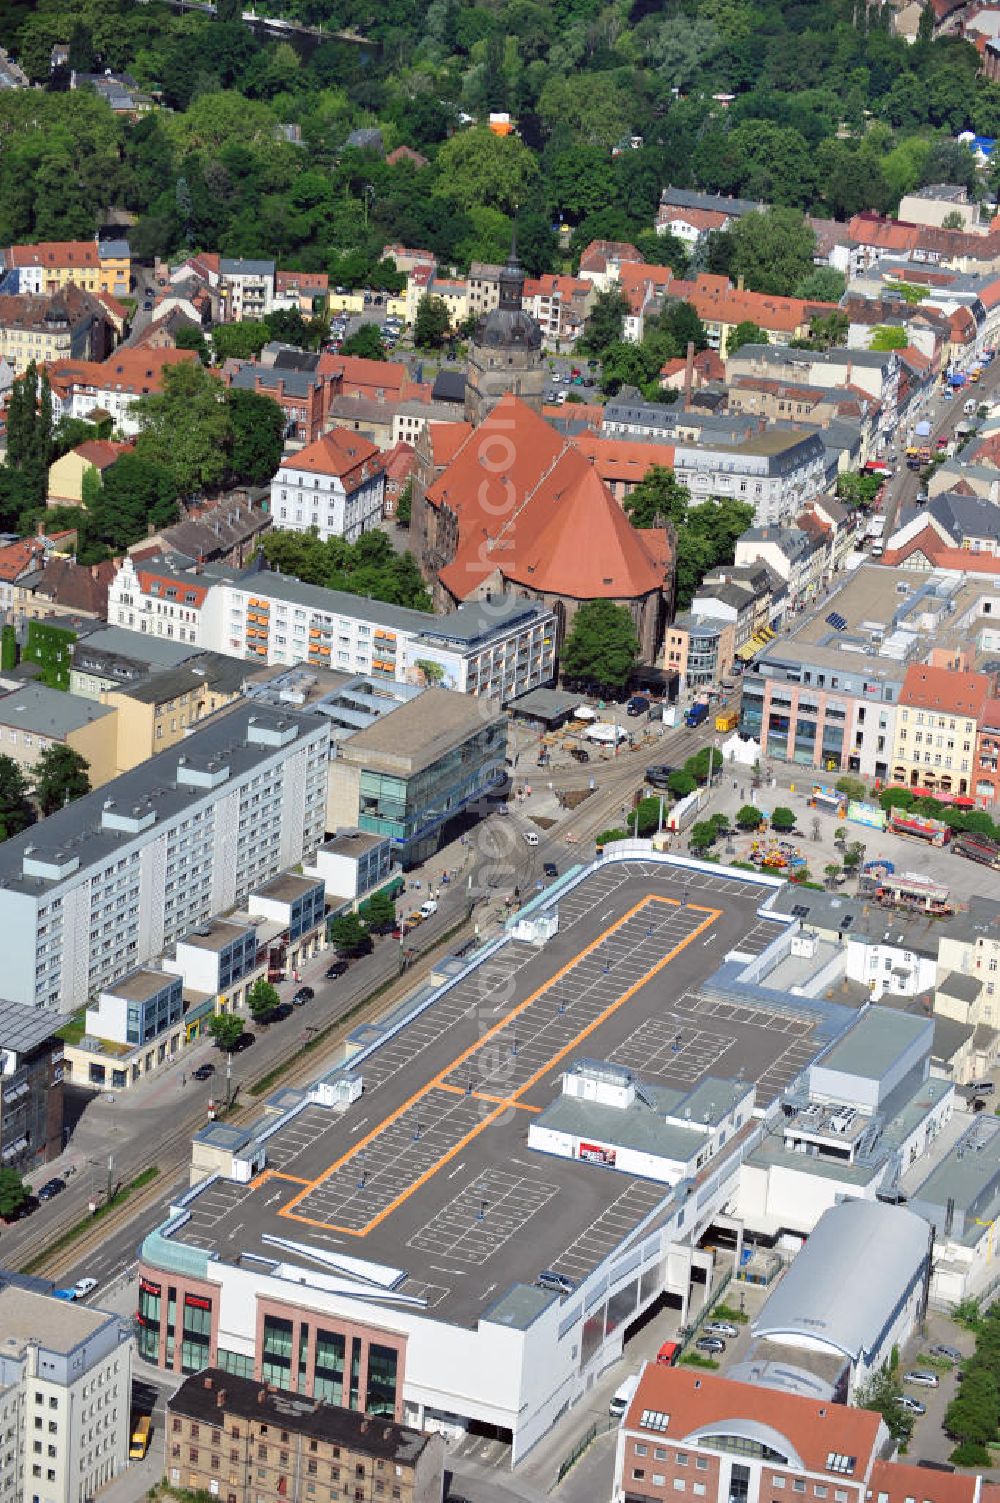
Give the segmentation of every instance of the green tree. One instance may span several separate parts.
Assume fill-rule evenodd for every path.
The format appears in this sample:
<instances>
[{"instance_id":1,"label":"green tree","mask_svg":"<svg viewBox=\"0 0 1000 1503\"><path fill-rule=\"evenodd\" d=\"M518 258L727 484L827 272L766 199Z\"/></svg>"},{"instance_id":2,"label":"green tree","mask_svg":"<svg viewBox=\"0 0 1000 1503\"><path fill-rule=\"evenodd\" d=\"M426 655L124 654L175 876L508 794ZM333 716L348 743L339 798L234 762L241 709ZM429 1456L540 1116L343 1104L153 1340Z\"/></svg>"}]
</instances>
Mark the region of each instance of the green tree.
<instances>
[{"instance_id":1,"label":"green tree","mask_svg":"<svg viewBox=\"0 0 1000 1503\"><path fill-rule=\"evenodd\" d=\"M450 316L448 308L443 299L425 294L418 303L414 325L413 339L416 346L423 349L439 348L444 342L450 331Z\"/></svg>"},{"instance_id":2,"label":"green tree","mask_svg":"<svg viewBox=\"0 0 1000 1503\"><path fill-rule=\"evenodd\" d=\"M666 523L676 528L682 527L686 519L690 500L690 490L677 480L674 470L664 466L653 465L625 499L623 505L634 526L641 529L651 528L659 523Z\"/></svg>"},{"instance_id":3,"label":"green tree","mask_svg":"<svg viewBox=\"0 0 1000 1503\"><path fill-rule=\"evenodd\" d=\"M686 797L696 789L698 782L695 776L684 768L676 769L669 774L667 781L668 790L677 800Z\"/></svg>"},{"instance_id":4,"label":"green tree","mask_svg":"<svg viewBox=\"0 0 1000 1503\"><path fill-rule=\"evenodd\" d=\"M902 327L891 325L878 325L873 331L869 344L869 349L878 352L888 352L893 350L905 348L908 341L908 335Z\"/></svg>"},{"instance_id":5,"label":"green tree","mask_svg":"<svg viewBox=\"0 0 1000 1503\"><path fill-rule=\"evenodd\" d=\"M538 175L538 165L532 152L518 136L498 137L485 126L457 132L441 146L437 159L437 184L435 192L466 210L479 206L498 208L508 215L528 199L529 189Z\"/></svg>"},{"instance_id":6,"label":"green tree","mask_svg":"<svg viewBox=\"0 0 1000 1503\"><path fill-rule=\"evenodd\" d=\"M630 312L628 302L623 292L616 285L597 294L586 320L584 345L585 349L594 355L601 356L611 345L621 341L624 317Z\"/></svg>"},{"instance_id":7,"label":"green tree","mask_svg":"<svg viewBox=\"0 0 1000 1503\"><path fill-rule=\"evenodd\" d=\"M192 350L197 353L202 364L207 367L212 361L203 330L197 324L186 322L175 331L174 340L176 348L186 350Z\"/></svg>"},{"instance_id":8,"label":"green tree","mask_svg":"<svg viewBox=\"0 0 1000 1503\"><path fill-rule=\"evenodd\" d=\"M353 545L339 538L331 538L325 543L313 534L302 534L280 530L266 533L262 545L265 556L272 566L305 582L406 606L416 610L430 610L431 601L412 554L397 554L386 532L379 530L368 531Z\"/></svg>"},{"instance_id":9,"label":"green tree","mask_svg":"<svg viewBox=\"0 0 1000 1503\"><path fill-rule=\"evenodd\" d=\"M244 1032L244 1025L240 1017L232 1013L214 1014L208 1023L208 1030L220 1050L227 1053L232 1050Z\"/></svg>"},{"instance_id":10,"label":"green tree","mask_svg":"<svg viewBox=\"0 0 1000 1503\"><path fill-rule=\"evenodd\" d=\"M832 862L824 865L824 875L828 886L832 887L837 879L840 875L842 869L840 865Z\"/></svg>"},{"instance_id":11,"label":"green tree","mask_svg":"<svg viewBox=\"0 0 1000 1503\"><path fill-rule=\"evenodd\" d=\"M204 487L210 488L219 486L226 474L231 433L225 390L220 380L195 362L164 367L162 392L141 398L133 405L140 427L135 450L136 457L172 471L177 491L189 496Z\"/></svg>"},{"instance_id":12,"label":"green tree","mask_svg":"<svg viewBox=\"0 0 1000 1503\"><path fill-rule=\"evenodd\" d=\"M6 464L21 475L26 499L30 505L43 505L48 487L48 469L53 453L53 423L51 393L48 375L43 369L40 379L35 364L30 361L23 376L14 381L8 406Z\"/></svg>"},{"instance_id":13,"label":"green tree","mask_svg":"<svg viewBox=\"0 0 1000 1503\"><path fill-rule=\"evenodd\" d=\"M639 644L632 618L628 610L607 600L599 599L585 602L577 610L562 649L561 670L566 680L618 690L625 685L638 657Z\"/></svg>"},{"instance_id":14,"label":"green tree","mask_svg":"<svg viewBox=\"0 0 1000 1503\"><path fill-rule=\"evenodd\" d=\"M734 278L742 276L748 290L787 296L813 270L816 236L800 212L794 209L776 207L766 211L747 215L738 220L727 233L730 244L729 274Z\"/></svg>"},{"instance_id":15,"label":"green tree","mask_svg":"<svg viewBox=\"0 0 1000 1503\"><path fill-rule=\"evenodd\" d=\"M886 1365L876 1373L856 1391L855 1402L857 1407L875 1411L881 1415L896 1445L905 1444L913 1429L913 1419L898 1402L902 1390L898 1376Z\"/></svg>"},{"instance_id":16,"label":"green tree","mask_svg":"<svg viewBox=\"0 0 1000 1503\"><path fill-rule=\"evenodd\" d=\"M67 744L52 743L42 752L34 766L34 792L42 813L47 816L91 791L89 764L83 756Z\"/></svg>"},{"instance_id":17,"label":"green tree","mask_svg":"<svg viewBox=\"0 0 1000 1503\"><path fill-rule=\"evenodd\" d=\"M388 932L394 926L396 913L396 901L388 889L383 888L359 905L359 914L371 932Z\"/></svg>"},{"instance_id":18,"label":"green tree","mask_svg":"<svg viewBox=\"0 0 1000 1503\"><path fill-rule=\"evenodd\" d=\"M2 1167L0 1171L0 1218L7 1220L15 1218L28 1202L29 1191L20 1174L12 1168Z\"/></svg>"},{"instance_id":19,"label":"green tree","mask_svg":"<svg viewBox=\"0 0 1000 1503\"><path fill-rule=\"evenodd\" d=\"M850 800L864 800L867 796L866 784L860 779L847 774L837 779L835 786L836 790L844 794Z\"/></svg>"},{"instance_id":20,"label":"green tree","mask_svg":"<svg viewBox=\"0 0 1000 1503\"><path fill-rule=\"evenodd\" d=\"M124 453L106 470L96 498L87 508L94 536L115 550L124 550L158 528L172 524L177 519L177 484L173 470L163 463L142 457L138 450Z\"/></svg>"},{"instance_id":21,"label":"green tree","mask_svg":"<svg viewBox=\"0 0 1000 1503\"><path fill-rule=\"evenodd\" d=\"M397 524L401 527L409 528L411 522L413 485L411 478L407 483L398 499L395 516Z\"/></svg>"},{"instance_id":22,"label":"green tree","mask_svg":"<svg viewBox=\"0 0 1000 1503\"><path fill-rule=\"evenodd\" d=\"M357 913L353 911L333 919L329 927L330 938L342 955L353 956L366 953L372 949L372 940L367 928Z\"/></svg>"},{"instance_id":23,"label":"green tree","mask_svg":"<svg viewBox=\"0 0 1000 1503\"><path fill-rule=\"evenodd\" d=\"M247 1007L252 1017L256 1020L274 1011L280 1003L280 996L275 986L261 977L253 984L247 995Z\"/></svg>"},{"instance_id":24,"label":"green tree","mask_svg":"<svg viewBox=\"0 0 1000 1503\"><path fill-rule=\"evenodd\" d=\"M35 822L35 813L29 798L27 781L18 763L8 756L0 753L0 840L5 840L22 832Z\"/></svg>"},{"instance_id":25,"label":"green tree","mask_svg":"<svg viewBox=\"0 0 1000 1503\"><path fill-rule=\"evenodd\" d=\"M284 412L277 402L264 394L231 387L227 394L227 403L231 433L231 445L229 453L229 472L234 483L260 485L269 481L278 469L282 456L286 421Z\"/></svg>"},{"instance_id":26,"label":"green tree","mask_svg":"<svg viewBox=\"0 0 1000 1503\"><path fill-rule=\"evenodd\" d=\"M17 646L15 629L12 625L8 624L3 627L0 637L0 669L8 671L16 666L17 658Z\"/></svg>"},{"instance_id":27,"label":"green tree","mask_svg":"<svg viewBox=\"0 0 1000 1503\"><path fill-rule=\"evenodd\" d=\"M843 294L846 286L846 276L832 267L824 266L814 266L811 271L800 279L794 288L795 296L809 300L832 302L838 302Z\"/></svg>"},{"instance_id":28,"label":"green tree","mask_svg":"<svg viewBox=\"0 0 1000 1503\"><path fill-rule=\"evenodd\" d=\"M374 323L364 323L344 341L340 353L345 356L355 356L375 360L384 361L388 358L386 348L378 328Z\"/></svg>"},{"instance_id":29,"label":"green tree","mask_svg":"<svg viewBox=\"0 0 1000 1503\"><path fill-rule=\"evenodd\" d=\"M736 815L736 824L742 831L750 831L755 830L759 827L762 818L760 810L752 804L742 805Z\"/></svg>"},{"instance_id":30,"label":"green tree","mask_svg":"<svg viewBox=\"0 0 1000 1503\"><path fill-rule=\"evenodd\" d=\"M714 844L718 837L718 827L713 820L699 821L690 827L688 839L690 849L698 854L703 854Z\"/></svg>"},{"instance_id":31,"label":"green tree","mask_svg":"<svg viewBox=\"0 0 1000 1503\"><path fill-rule=\"evenodd\" d=\"M753 321L744 320L737 325L727 339L726 348L727 355L732 355L745 345L765 345L770 342L766 331Z\"/></svg>"},{"instance_id":32,"label":"green tree","mask_svg":"<svg viewBox=\"0 0 1000 1503\"><path fill-rule=\"evenodd\" d=\"M772 828L780 833L790 832L795 827L796 817L793 811L786 806L778 805L771 813L770 820Z\"/></svg>"},{"instance_id":33,"label":"green tree","mask_svg":"<svg viewBox=\"0 0 1000 1503\"><path fill-rule=\"evenodd\" d=\"M216 363L220 364L227 359L250 360L258 356L271 337L269 328L264 322L242 321L229 324L219 324L212 329L212 340Z\"/></svg>"}]
</instances>

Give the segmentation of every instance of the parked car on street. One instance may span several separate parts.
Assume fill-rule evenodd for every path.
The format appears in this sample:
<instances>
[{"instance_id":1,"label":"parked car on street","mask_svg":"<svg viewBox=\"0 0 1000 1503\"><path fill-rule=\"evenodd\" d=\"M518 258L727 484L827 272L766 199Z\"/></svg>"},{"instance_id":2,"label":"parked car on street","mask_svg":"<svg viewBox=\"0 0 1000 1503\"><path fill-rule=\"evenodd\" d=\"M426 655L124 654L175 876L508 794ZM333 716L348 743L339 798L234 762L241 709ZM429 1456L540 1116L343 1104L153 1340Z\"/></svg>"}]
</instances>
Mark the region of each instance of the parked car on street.
<instances>
[{"instance_id":1,"label":"parked car on street","mask_svg":"<svg viewBox=\"0 0 1000 1503\"><path fill-rule=\"evenodd\" d=\"M314 999L315 994L314 989L308 986L302 986L297 990L292 999L294 1004L301 1005Z\"/></svg>"},{"instance_id":2,"label":"parked car on street","mask_svg":"<svg viewBox=\"0 0 1000 1503\"><path fill-rule=\"evenodd\" d=\"M47 1201L63 1191L66 1187L65 1181L58 1177L54 1177L48 1181L37 1191L38 1201Z\"/></svg>"},{"instance_id":3,"label":"parked car on street","mask_svg":"<svg viewBox=\"0 0 1000 1503\"><path fill-rule=\"evenodd\" d=\"M726 1349L726 1343L722 1339L712 1336L704 1336L696 1339L695 1346L697 1350L709 1354L720 1355L724 1353Z\"/></svg>"},{"instance_id":4,"label":"parked car on street","mask_svg":"<svg viewBox=\"0 0 1000 1503\"><path fill-rule=\"evenodd\" d=\"M210 1078L215 1072L215 1065L209 1062L206 1062L196 1068L192 1073L192 1078L197 1081L204 1081Z\"/></svg>"}]
</instances>

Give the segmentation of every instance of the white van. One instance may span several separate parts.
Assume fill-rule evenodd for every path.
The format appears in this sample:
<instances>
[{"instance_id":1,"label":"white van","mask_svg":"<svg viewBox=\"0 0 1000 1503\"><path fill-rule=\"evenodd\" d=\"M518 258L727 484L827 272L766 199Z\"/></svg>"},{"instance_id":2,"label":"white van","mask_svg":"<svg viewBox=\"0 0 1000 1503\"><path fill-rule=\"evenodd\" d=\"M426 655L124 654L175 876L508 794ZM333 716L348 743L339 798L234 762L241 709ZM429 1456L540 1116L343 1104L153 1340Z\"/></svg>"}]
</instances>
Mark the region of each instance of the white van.
<instances>
[{"instance_id":1,"label":"white van","mask_svg":"<svg viewBox=\"0 0 1000 1503\"><path fill-rule=\"evenodd\" d=\"M530 847L537 847L539 844L539 837L537 833L531 830L523 831L523 837L526 844Z\"/></svg>"},{"instance_id":2,"label":"white van","mask_svg":"<svg viewBox=\"0 0 1000 1503\"><path fill-rule=\"evenodd\" d=\"M640 1374L636 1373L626 1378L613 1395L609 1404L609 1414L612 1419L621 1420L625 1415L638 1387Z\"/></svg>"}]
</instances>

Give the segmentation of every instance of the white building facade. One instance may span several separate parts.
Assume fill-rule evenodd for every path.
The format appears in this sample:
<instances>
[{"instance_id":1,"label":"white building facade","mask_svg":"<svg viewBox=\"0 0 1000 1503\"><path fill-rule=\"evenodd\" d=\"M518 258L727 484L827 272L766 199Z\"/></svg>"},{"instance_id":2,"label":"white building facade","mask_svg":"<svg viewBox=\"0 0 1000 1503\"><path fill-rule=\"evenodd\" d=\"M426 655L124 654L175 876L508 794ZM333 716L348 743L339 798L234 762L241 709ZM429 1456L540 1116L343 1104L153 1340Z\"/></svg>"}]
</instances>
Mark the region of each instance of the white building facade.
<instances>
[{"instance_id":1,"label":"white building facade","mask_svg":"<svg viewBox=\"0 0 1000 1503\"><path fill-rule=\"evenodd\" d=\"M3 844L0 860L0 924L8 937L4 989L11 1000L68 1012L155 956L196 925L244 901L262 881L315 854L324 833L329 728L324 719L246 705L194 733L176 750L164 752L49 817L41 825Z\"/></svg>"}]
</instances>

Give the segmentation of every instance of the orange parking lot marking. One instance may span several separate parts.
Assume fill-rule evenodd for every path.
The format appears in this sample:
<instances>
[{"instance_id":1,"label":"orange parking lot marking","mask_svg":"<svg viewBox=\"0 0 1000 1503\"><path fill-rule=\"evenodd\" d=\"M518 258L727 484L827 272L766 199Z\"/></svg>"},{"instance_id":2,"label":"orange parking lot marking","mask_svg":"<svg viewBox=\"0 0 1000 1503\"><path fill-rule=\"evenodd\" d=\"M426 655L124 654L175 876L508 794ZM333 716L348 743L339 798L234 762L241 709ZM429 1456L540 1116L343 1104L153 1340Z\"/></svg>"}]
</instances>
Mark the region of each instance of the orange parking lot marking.
<instances>
[{"instance_id":1,"label":"orange parking lot marking","mask_svg":"<svg viewBox=\"0 0 1000 1503\"><path fill-rule=\"evenodd\" d=\"M543 1109L517 1101L510 1097L502 1097L477 1091L467 1092L463 1087L441 1083L438 1088L451 1094L465 1096L472 1100L483 1101L515 1107L518 1109L532 1113L538 1113Z\"/></svg>"},{"instance_id":2,"label":"orange parking lot marking","mask_svg":"<svg viewBox=\"0 0 1000 1503\"><path fill-rule=\"evenodd\" d=\"M436 1160L428 1169L361 1228L351 1228L296 1213L295 1207L419 1102L437 1089L465 1096L465 1090L447 1083L447 1076L505 1028L650 903L681 907L678 900L651 894L643 898L454 1059L313 1180L303 1182L307 1186L278 1211L278 1215L314 1226L358 1237L366 1236L463 1150L478 1134L493 1123L510 1106L521 1106L520 1098L628 1001L722 915L723 910L692 904L686 906L707 916L644 974L505 1098L482 1095L480 1099L497 1101L498 1105Z\"/></svg>"}]
</instances>

